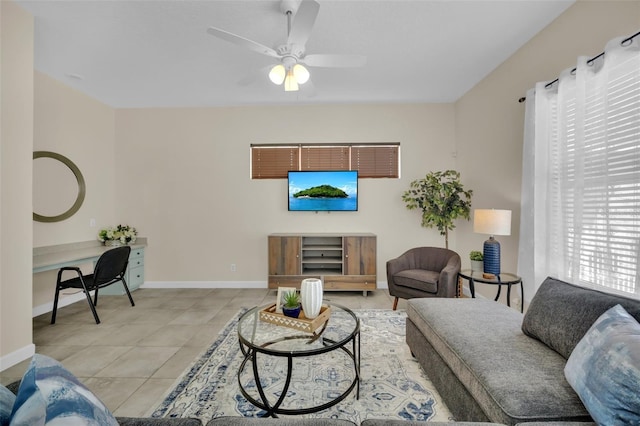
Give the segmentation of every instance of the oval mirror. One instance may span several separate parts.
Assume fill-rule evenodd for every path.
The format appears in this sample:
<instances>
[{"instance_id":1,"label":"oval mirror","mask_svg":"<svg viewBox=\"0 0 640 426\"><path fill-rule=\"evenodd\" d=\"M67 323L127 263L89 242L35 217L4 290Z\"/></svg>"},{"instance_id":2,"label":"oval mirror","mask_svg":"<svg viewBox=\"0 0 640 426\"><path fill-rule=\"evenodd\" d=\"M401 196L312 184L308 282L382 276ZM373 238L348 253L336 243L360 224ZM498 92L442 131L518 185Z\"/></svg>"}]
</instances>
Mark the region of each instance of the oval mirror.
<instances>
[{"instance_id":1,"label":"oval mirror","mask_svg":"<svg viewBox=\"0 0 640 426\"><path fill-rule=\"evenodd\" d=\"M69 218L79 210L84 200L86 190L84 178L78 167L68 158L60 154L47 151L34 151L33 156L34 161L33 172L33 201L34 207L33 220L40 222L57 222Z\"/></svg>"}]
</instances>

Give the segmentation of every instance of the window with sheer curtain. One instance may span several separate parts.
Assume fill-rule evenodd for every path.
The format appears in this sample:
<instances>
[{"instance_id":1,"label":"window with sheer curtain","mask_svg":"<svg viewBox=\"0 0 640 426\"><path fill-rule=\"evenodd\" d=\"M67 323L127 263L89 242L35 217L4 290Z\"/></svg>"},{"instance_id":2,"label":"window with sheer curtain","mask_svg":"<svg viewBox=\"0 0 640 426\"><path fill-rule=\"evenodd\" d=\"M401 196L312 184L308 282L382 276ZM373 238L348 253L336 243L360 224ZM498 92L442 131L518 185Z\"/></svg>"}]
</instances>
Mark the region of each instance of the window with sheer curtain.
<instances>
[{"instance_id":1,"label":"window with sheer curtain","mask_svg":"<svg viewBox=\"0 0 640 426\"><path fill-rule=\"evenodd\" d=\"M281 145L277 144L263 145L251 145L251 179L268 179L287 178L289 170L358 170L358 178L399 178L399 143L363 143L361 144L315 144Z\"/></svg>"},{"instance_id":2,"label":"window with sheer curtain","mask_svg":"<svg viewBox=\"0 0 640 426\"><path fill-rule=\"evenodd\" d=\"M640 37L615 39L607 44L604 54L593 60L581 56L575 70L565 70L554 85L540 83L527 94L527 103L523 165L522 210L518 269L520 275L538 285L549 275L578 284L640 299Z\"/></svg>"}]
</instances>

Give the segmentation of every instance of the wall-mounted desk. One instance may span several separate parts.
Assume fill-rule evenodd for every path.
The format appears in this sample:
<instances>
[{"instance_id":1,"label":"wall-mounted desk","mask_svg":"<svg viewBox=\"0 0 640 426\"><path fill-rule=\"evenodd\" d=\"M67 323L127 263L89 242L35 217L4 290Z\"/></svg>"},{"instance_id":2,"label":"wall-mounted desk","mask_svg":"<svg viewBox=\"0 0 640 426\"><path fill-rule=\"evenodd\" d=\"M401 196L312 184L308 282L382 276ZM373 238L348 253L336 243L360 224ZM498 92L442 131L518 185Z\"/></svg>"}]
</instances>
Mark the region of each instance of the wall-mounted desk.
<instances>
[{"instance_id":1,"label":"wall-mounted desk","mask_svg":"<svg viewBox=\"0 0 640 426\"><path fill-rule=\"evenodd\" d=\"M89 241L33 248L33 273L36 273L59 269L68 266L77 266L83 264L92 263L96 262L101 255L112 247L107 247L97 241ZM130 290L134 290L144 283L144 250L147 244L146 238L138 238L135 243L130 246L132 250L129 259L129 264L125 278ZM114 289L119 286L113 285ZM108 294L105 288L105 294Z\"/></svg>"}]
</instances>

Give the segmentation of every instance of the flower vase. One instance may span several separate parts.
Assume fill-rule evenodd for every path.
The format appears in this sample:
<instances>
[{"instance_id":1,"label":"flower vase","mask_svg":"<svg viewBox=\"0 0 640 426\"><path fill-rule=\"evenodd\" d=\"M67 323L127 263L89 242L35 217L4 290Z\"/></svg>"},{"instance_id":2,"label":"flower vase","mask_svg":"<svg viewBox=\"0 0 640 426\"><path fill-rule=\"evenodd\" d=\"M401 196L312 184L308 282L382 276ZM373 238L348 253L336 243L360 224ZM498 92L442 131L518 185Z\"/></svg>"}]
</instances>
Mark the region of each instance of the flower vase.
<instances>
[{"instance_id":1,"label":"flower vase","mask_svg":"<svg viewBox=\"0 0 640 426\"><path fill-rule=\"evenodd\" d=\"M105 242L105 246L116 247L122 246L123 245L121 241L119 240L106 240Z\"/></svg>"},{"instance_id":2,"label":"flower vase","mask_svg":"<svg viewBox=\"0 0 640 426\"><path fill-rule=\"evenodd\" d=\"M319 315L323 299L323 288L322 281L319 279L313 278L303 279L301 285L301 299L302 307L305 317L309 319L314 319Z\"/></svg>"}]
</instances>

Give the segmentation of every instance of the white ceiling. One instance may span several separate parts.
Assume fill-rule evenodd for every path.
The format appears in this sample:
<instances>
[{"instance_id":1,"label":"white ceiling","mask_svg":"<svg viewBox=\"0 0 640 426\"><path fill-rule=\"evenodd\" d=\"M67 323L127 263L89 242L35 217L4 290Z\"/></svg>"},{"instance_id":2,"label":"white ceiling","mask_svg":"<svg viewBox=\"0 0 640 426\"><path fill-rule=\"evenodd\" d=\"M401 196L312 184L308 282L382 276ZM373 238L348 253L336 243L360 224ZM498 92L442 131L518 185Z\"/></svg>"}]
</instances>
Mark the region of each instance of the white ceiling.
<instances>
[{"instance_id":1,"label":"white ceiling","mask_svg":"<svg viewBox=\"0 0 640 426\"><path fill-rule=\"evenodd\" d=\"M571 5L575 0L504 0L500 1L412 0L319 0L320 10L306 49L307 54L331 53L367 55L367 66L353 69L309 68L316 95L310 96L302 91L286 93L267 79L268 66L275 64L274 60L207 34L207 27L215 26L271 47L278 45L287 37L286 17L280 10L280 2L272 0L128 1L109 0L43 1L16 0L35 17L35 68L113 107L163 107L346 103L427 103L454 102ZM253 72L257 78L253 83L244 86L237 83Z\"/></svg>"}]
</instances>

